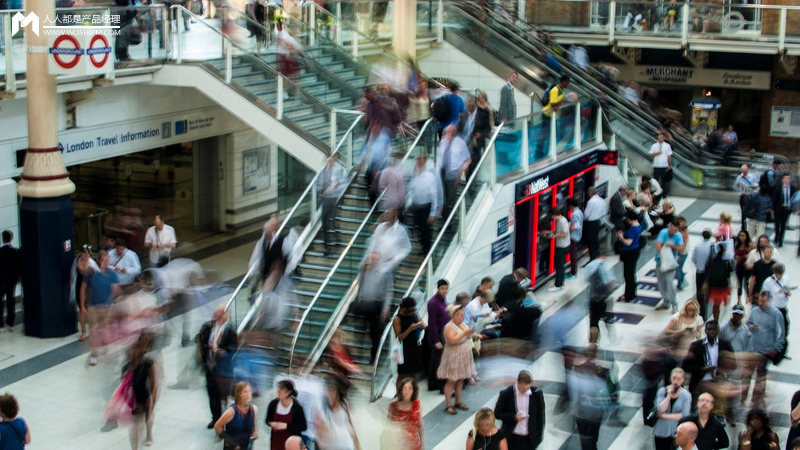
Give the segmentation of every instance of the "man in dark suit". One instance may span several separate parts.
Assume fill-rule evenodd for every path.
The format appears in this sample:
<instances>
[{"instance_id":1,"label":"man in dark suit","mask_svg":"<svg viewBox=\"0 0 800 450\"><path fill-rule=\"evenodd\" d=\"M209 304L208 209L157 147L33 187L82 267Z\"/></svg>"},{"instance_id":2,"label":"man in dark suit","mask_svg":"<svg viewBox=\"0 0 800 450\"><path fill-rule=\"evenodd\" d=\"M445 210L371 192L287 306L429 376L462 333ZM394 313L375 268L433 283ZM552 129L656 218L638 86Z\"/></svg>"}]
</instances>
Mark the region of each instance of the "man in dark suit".
<instances>
[{"instance_id":1,"label":"man in dark suit","mask_svg":"<svg viewBox=\"0 0 800 450\"><path fill-rule=\"evenodd\" d=\"M522 267L515 269L513 273L505 276L501 279L495 299L498 306L506 308L508 312L507 317L503 319L503 325L502 336L523 339L531 338L536 344L538 340L538 320L541 316L542 312L538 306L527 307L523 304L527 294L526 290L530 288L530 280L528 280L528 271Z\"/></svg>"},{"instance_id":2,"label":"man in dark suit","mask_svg":"<svg viewBox=\"0 0 800 450\"><path fill-rule=\"evenodd\" d=\"M224 305L220 305L215 311L211 321L205 323L197 335L198 357L206 375L207 389L212 419L207 427L211 429L222 414L222 403L227 399L233 374L232 356L237 344L237 333L227 324L228 316Z\"/></svg>"},{"instance_id":3,"label":"man in dark suit","mask_svg":"<svg viewBox=\"0 0 800 450\"><path fill-rule=\"evenodd\" d=\"M689 391L696 399L697 389L703 380L711 381L716 379L719 374L719 362L722 361L722 353L727 352L734 353L730 343L718 340L719 330L718 322L712 319L705 323L706 338L695 341L691 343L686 359L683 362L682 366L686 373L690 375Z\"/></svg>"},{"instance_id":4,"label":"man in dark suit","mask_svg":"<svg viewBox=\"0 0 800 450\"><path fill-rule=\"evenodd\" d=\"M624 231L626 227L625 224L626 209L623 203L625 201L627 194L627 187L621 184L618 190L611 198L609 204L610 217L609 218L615 229Z\"/></svg>"},{"instance_id":5,"label":"man in dark suit","mask_svg":"<svg viewBox=\"0 0 800 450\"><path fill-rule=\"evenodd\" d=\"M786 224L792 212L791 203L791 197L796 192L796 188L791 183L791 174L783 174L781 184L775 187L772 195L772 199L775 227L775 235L774 244L779 247L783 246L784 237L786 228Z\"/></svg>"},{"instance_id":6,"label":"man in dark suit","mask_svg":"<svg viewBox=\"0 0 800 450\"><path fill-rule=\"evenodd\" d=\"M2 331L2 315L3 297L5 297L7 311L5 331L13 331L15 319L15 294L16 286L19 281L21 273L21 254L20 250L12 246L13 233L7 229L2 232L2 246L0 246L0 331Z\"/></svg>"},{"instance_id":7,"label":"man in dark suit","mask_svg":"<svg viewBox=\"0 0 800 450\"><path fill-rule=\"evenodd\" d=\"M508 387L500 392L494 411L496 418L503 421L502 430L507 439L509 450L534 450L542 443L545 420L545 405L542 391L532 385L532 375L524 370L519 372L517 382L513 385Z\"/></svg>"}]
</instances>

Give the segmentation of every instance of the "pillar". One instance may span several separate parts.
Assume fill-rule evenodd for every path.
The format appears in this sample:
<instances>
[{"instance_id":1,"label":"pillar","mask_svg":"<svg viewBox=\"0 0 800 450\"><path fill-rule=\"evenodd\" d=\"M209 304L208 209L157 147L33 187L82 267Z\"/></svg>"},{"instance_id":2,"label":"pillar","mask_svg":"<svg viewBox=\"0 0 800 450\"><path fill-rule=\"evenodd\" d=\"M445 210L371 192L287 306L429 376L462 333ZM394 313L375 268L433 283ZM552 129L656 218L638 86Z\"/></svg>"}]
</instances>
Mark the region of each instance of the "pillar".
<instances>
[{"instance_id":1,"label":"pillar","mask_svg":"<svg viewBox=\"0 0 800 450\"><path fill-rule=\"evenodd\" d=\"M416 39L417 17L417 4L416 0L396 0L391 4L394 9L393 20L393 47L395 52L399 57L404 58L408 56L416 58Z\"/></svg>"},{"instance_id":2,"label":"pillar","mask_svg":"<svg viewBox=\"0 0 800 450\"><path fill-rule=\"evenodd\" d=\"M47 36L42 31L38 37L30 27L25 27L27 74L27 96L29 145L20 182L17 189L20 196L20 232L22 255L22 275L24 315L24 326L26 335L41 337L62 337L76 332L76 308L69 303L70 268L74 257L72 240L73 236L73 209L70 195L76 189L69 177L58 146L56 78L48 73L47 60ZM50 0L26 0L27 12L35 12L39 18L55 17L54 2Z\"/></svg>"}]
</instances>

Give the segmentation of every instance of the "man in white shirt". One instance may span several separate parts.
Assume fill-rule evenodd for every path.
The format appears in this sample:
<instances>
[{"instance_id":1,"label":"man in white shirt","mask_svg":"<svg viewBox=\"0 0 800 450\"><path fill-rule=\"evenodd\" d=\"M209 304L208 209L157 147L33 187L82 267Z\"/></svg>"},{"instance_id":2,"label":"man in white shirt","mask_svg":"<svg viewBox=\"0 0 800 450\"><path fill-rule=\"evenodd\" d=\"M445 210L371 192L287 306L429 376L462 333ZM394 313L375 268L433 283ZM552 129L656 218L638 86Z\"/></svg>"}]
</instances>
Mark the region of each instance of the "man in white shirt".
<instances>
[{"instance_id":1,"label":"man in white shirt","mask_svg":"<svg viewBox=\"0 0 800 450\"><path fill-rule=\"evenodd\" d=\"M548 288L548 292L554 292L562 290L564 287L566 258L569 250L570 242L569 223L558 208L551 208L549 212L550 217L555 223L555 229L541 232L546 237L555 239L555 251L554 262L556 275L554 285Z\"/></svg>"},{"instance_id":2,"label":"man in white shirt","mask_svg":"<svg viewBox=\"0 0 800 450\"><path fill-rule=\"evenodd\" d=\"M543 392L534 386L531 374L524 370L519 373L515 384L504 389L500 393L494 411L496 419L503 421L501 429L507 440L509 450L523 450L536 449L542 441L546 419Z\"/></svg>"},{"instance_id":3,"label":"man in white shirt","mask_svg":"<svg viewBox=\"0 0 800 450\"><path fill-rule=\"evenodd\" d=\"M437 153L437 157L438 169L441 174L445 201L443 212L443 217L447 218L455 202L459 180L471 163L471 155L465 141L459 136L455 125L450 125L444 130Z\"/></svg>"},{"instance_id":4,"label":"man in white shirt","mask_svg":"<svg viewBox=\"0 0 800 450\"><path fill-rule=\"evenodd\" d=\"M149 255L150 267L162 267L170 261L171 257L171 251L176 247L177 241L176 234L174 228L164 223L160 215L156 215L154 219L154 225L147 230L145 237L145 244L150 250Z\"/></svg>"},{"instance_id":5,"label":"man in white shirt","mask_svg":"<svg viewBox=\"0 0 800 450\"><path fill-rule=\"evenodd\" d=\"M119 285L127 285L133 282L137 275L141 274L141 265L138 257L136 253L127 248L127 245L124 239L118 238L115 242L115 248L109 254L109 267L113 269L118 275L119 281Z\"/></svg>"},{"instance_id":6,"label":"man in white shirt","mask_svg":"<svg viewBox=\"0 0 800 450\"><path fill-rule=\"evenodd\" d=\"M664 198L669 195L672 173L671 157L673 153L670 144L666 143L664 133L659 133L657 137L658 141L650 147L649 155L653 158L653 178L657 180L664 190Z\"/></svg>"},{"instance_id":7,"label":"man in white shirt","mask_svg":"<svg viewBox=\"0 0 800 450\"><path fill-rule=\"evenodd\" d=\"M476 333L480 333L489 324L495 321L500 314L507 310L501 307L498 311L493 311L489 304L494 302L494 296L491 290L487 289L481 292L466 305L466 316L469 320L467 325L473 328Z\"/></svg>"},{"instance_id":8,"label":"man in white shirt","mask_svg":"<svg viewBox=\"0 0 800 450\"><path fill-rule=\"evenodd\" d=\"M382 222L377 227L368 242L368 248L365 258L371 253L379 253L381 257L378 266L378 271L390 274L405 258L411 252L411 243L406 228L398 220L396 210L387 210L382 217Z\"/></svg>"},{"instance_id":9,"label":"man in white shirt","mask_svg":"<svg viewBox=\"0 0 800 450\"><path fill-rule=\"evenodd\" d=\"M415 228L417 229L422 247L422 253L425 257L430 251L432 243L432 226L443 202L441 184L433 170L427 168L427 157L423 152L416 161L414 174L409 184L408 195L410 202L409 212L413 215Z\"/></svg>"},{"instance_id":10,"label":"man in white shirt","mask_svg":"<svg viewBox=\"0 0 800 450\"><path fill-rule=\"evenodd\" d=\"M588 188L587 194L589 198L584 211L583 235L582 233L583 241L587 246L589 251L590 261L596 259L599 254L599 233L602 219L607 216L607 206L604 199L596 194L596 190L593 186Z\"/></svg>"}]
</instances>

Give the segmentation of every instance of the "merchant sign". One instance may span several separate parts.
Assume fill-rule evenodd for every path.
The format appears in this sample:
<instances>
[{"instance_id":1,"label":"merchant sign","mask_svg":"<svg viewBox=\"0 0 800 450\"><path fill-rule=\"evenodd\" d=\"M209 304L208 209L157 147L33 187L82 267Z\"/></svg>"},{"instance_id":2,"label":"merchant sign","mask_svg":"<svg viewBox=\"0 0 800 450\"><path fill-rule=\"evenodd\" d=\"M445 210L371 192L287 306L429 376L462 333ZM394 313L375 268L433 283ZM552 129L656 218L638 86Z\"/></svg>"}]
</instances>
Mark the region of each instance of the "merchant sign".
<instances>
[{"instance_id":1,"label":"merchant sign","mask_svg":"<svg viewBox=\"0 0 800 450\"><path fill-rule=\"evenodd\" d=\"M619 72L619 80L628 80L648 84L683 86L712 87L763 90L770 90L771 72L712 69L700 69L692 67L662 66L639 66L615 65Z\"/></svg>"}]
</instances>

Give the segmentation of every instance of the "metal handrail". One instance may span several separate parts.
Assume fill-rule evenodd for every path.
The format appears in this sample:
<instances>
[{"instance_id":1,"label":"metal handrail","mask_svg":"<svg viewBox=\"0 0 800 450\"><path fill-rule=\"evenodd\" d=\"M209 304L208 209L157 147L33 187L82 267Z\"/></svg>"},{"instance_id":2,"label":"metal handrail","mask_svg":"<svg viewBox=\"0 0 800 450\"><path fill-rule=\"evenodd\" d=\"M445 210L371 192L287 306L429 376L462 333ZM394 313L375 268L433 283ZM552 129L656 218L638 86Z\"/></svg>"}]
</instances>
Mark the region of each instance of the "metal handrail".
<instances>
[{"instance_id":1,"label":"metal handrail","mask_svg":"<svg viewBox=\"0 0 800 450\"><path fill-rule=\"evenodd\" d=\"M321 356L326 346L322 344L328 342L327 336L335 330L344 318L342 312L349 303L349 299L354 295L358 288L360 282L361 272L354 279L350 287L337 307L332 313L330 319L322 331L315 347L309 353L309 357L301 370L301 374L308 374L316 364ZM420 130L419 134L404 157L398 165L400 166L407 160L411 153L417 146L427 126L432 126L433 119L428 119ZM380 194L376 200L375 205L379 204L388 189L384 189ZM371 211L364 222L366 223L371 215Z\"/></svg>"},{"instance_id":2,"label":"metal handrail","mask_svg":"<svg viewBox=\"0 0 800 450\"><path fill-rule=\"evenodd\" d=\"M322 173L321 169L314 176L282 222L276 234L280 235L285 229L290 220L309 194L315 187L318 179ZM231 295L231 297L226 304L225 308L226 312L235 299L248 280L253 277L255 269L258 267L258 264L253 264L248 270L245 276ZM332 154L338 153L347 138L358 124L363 116L361 113L353 122L335 148ZM316 218L318 214L314 213L312 218ZM312 220L309 226L313 226L314 220ZM351 175L350 182L355 178ZM252 309L258 305L253 305ZM243 324L247 322L243 320Z\"/></svg>"},{"instance_id":3,"label":"metal handrail","mask_svg":"<svg viewBox=\"0 0 800 450\"><path fill-rule=\"evenodd\" d=\"M469 189L475 181L479 170L489 156L490 153L494 153L494 145L497 137L505 124L501 123L496 129L486 146L487 151L484 152L481 158L473 171L473 176L468 180L459 197L453 207L450 215L446 220L440 230L428 253L422 262L403 297L404 298L411 294L430 263L437 248L445 234L448 227L458 213L461 203L464 202ZM399 308L398 308L385 328L381 336L372 369L372 374L370 386L370 400L374 400L375 390L375 383L381 351L392 328L392 321Z\"/></svg>"},{"instance_id":4,"label":"metal handrail","mask_svg":"<svg viewBox=\"0 0 800 450\"><path fill-rule=\"evenodd\" d=\"M293 337L290 349L288 370L291 370L293 363L297 341L298 341L300 332L309 314L346 256L375 210L387 189L383 190L348 243L344 250L328 273L301 317ZM399 164L402 165L408 158L411 153L416 147L419 141L424 134L425 129L430 125L433 120L431 117L424 124L419 133ZM337 308L331 316L331 321L341 312L343 301L337 307ZM331 322L330 320L323 330L323 335L329 328ZM315 349L311 349L313 354Z\"/></svg>"},{"instance_id":5,"label":"metal handrail","mask_svg":"<svg viewBox=\"0 0 800 450\"><path fill-rule=\"evenodd\" d=\"M312 95L304 91L299 84L284 76L281 73L259 58L251 54L250 51L243 47L215 28L204 21L181 5L175 4L169 8L179 10L184 14L187 14L217 34L231 46L243 52L243 54L237 56L248 58L252 60L267 72L277 77L283 77L285 84L298 90L305 94L304 98L310 99L315 105L330 113L333 109Z\"/></svg>"},{"instance_id":6,"label":"metal handrail","mask_svg":"<svg viewBox=\"0 0 800 450\"><path fill-rule=\"evenodd\" d=\"M229 4L224 4L219 7L222 9L227 9L240 15L247 23L257 27L270 34L270 29L249 17L246 12L240 10ZM320 65L321 68L324 69L327 75L336 79L337 84L350 87L352 93L360 94L359 89L353 86L334 72L327 69L324 65ZM293 17L284 11L284 19L295 21L311 29L311 26L294 17ZM318 36L317 38L325 41L335 46L336 44L329 39L323 36ZM334 112L339 111L335 109Z\"/></svg>"},{"instance_id":7,"label":"metal handrail","mask_svg":"<svg viewBox=\"0 0 800 450\"><path fill-rule=\"evenodd\" d=\"M319 13L333 17L339 23L346 25L349 31L354 34L353 39L356 39L356 34L359 39L365 39L381 48L385 50L382 55L382 56L390 58L400 63L404 62L388 47L381 44L371 37L363 33L355 26L342 18L323 8L321 4L314 2L313 5ZM437 81L435 78L427 77L420 71L419 73L425 77L431 87L435 86L441 89L446 89L446 87ZM347 2L340 2L343 3L354 3L348 0ZM367 0L366 3L372 3L372 0ZM361 60L358 56L354 58Z\"/></svg>"}]
</instances>

